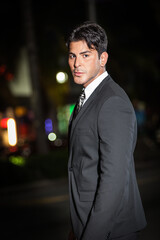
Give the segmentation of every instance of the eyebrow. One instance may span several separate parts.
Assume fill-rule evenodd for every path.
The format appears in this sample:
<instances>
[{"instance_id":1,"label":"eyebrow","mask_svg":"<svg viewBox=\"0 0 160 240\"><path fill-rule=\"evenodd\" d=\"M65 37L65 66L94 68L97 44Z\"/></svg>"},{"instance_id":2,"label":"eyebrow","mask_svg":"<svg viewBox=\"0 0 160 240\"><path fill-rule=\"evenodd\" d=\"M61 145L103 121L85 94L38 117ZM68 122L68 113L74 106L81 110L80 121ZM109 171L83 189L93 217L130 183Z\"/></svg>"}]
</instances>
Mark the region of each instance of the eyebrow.
<instances>
[{"instance_id":1,"label":"eyebrow","mask_svg":"<svg viewBox=\"0 0 160 240\"><path fill-rule=\"evenodd\" d=\"M91 51L87 50L88 51L81 52L78 54L82 55L87 53L91 53ZM75 53L69 52L69 54L71 54L75 55Z\"/></svg>"},{"instance_id":2,"label":"eyebrow","mask_svg":"<svg viewBox=\"0 0 160 240\"><path fill-rule=\"evenodd\" d=\"M91 51L87 50L88 51L81 52L80 55L86 54L87 53L91 53Z\"/></svg>"}]
</instances>

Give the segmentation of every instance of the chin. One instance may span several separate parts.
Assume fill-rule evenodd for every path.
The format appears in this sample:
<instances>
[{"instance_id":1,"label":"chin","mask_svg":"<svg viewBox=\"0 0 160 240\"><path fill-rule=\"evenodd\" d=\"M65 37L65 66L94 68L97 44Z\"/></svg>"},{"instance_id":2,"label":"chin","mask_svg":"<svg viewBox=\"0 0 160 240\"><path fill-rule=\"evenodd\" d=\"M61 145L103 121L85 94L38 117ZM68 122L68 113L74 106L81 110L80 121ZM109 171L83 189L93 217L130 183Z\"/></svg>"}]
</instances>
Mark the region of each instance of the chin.
<instances>
[{"instance_id":1,"label":"chin","mask_svg":"<svg viewBox=\"0 0 160 240\"><path fill-rule=\"evenodd\" d=\"M84 85L85 83L86 82L81 79L75 79L74 77L74 82L79 85Z\"/></svg>"}]
</instances>

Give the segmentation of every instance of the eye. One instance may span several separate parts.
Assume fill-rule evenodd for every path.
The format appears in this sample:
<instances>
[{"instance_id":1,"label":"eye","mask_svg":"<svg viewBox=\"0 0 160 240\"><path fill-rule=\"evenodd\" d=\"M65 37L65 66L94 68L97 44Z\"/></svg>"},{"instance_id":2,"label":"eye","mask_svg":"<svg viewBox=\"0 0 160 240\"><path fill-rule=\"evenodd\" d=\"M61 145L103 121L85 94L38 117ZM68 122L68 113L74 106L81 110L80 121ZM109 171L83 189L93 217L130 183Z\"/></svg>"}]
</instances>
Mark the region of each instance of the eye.
<instances>
[{"instance_id":1,"label":"eye","mask_svg":"<svg viewBox=\"0 0 160 240\"><path fill-rule=\"evenodd\" d=\"M87 54L83 54L83 58L86 58L90 56Z\"/></svg>"},{"instance_id":2,"label":"eye","mask_svg":"<svg viewBox=\"0 0 160 240\"><path fill-rule=\"evenodd\" d=\"M75 58L75 55L73 54L69 54L69 58L71 59Z\"/></svg>"}]
</instances>

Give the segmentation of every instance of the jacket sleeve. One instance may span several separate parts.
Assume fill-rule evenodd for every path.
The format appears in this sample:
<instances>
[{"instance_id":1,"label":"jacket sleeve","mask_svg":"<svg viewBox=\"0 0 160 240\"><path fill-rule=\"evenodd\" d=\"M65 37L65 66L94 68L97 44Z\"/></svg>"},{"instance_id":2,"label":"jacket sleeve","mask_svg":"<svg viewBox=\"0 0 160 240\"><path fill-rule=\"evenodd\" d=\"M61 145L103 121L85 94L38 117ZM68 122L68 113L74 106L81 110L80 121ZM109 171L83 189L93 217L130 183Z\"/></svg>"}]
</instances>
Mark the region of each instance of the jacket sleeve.
<instances>
[{"instance_id":1,"label":"jacket sleeve","mask_svg":"<svg viewBox=\"0 0 160 240\"><path fill-rule=\"evenodd\" d=\"M129 165L132 158L133 150L133 145L136 119L135 116L134 111L130 103L126 101L119 97L112 97L104 103L98 115L99 150L99 182L97 191L93 207L81 237L81 240L106 240L109 236L113 229L116 218L116 213L121 200L124 193L125 186L129 177Z\"/></svg>"}]
</instances>

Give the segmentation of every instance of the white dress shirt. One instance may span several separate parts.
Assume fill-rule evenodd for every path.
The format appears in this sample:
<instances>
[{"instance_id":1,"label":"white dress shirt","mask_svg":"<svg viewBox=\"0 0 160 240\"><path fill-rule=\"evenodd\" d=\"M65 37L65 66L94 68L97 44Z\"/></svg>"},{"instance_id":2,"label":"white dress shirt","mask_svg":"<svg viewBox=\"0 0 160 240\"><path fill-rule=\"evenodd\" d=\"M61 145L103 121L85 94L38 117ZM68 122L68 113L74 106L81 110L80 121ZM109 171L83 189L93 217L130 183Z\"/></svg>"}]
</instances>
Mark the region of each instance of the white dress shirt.
<instances>
[{"instance_id":1,"label":"white dress shirt","mask_svg":"<svg viewBox=\"0 0 160 240\"><path fill-rule=\"evenodd\" d=\"M99 85L104 79L105 78L108 76L108 72L106 71L99 76L86 87L84 91L85 91L85 99L83 103L84 104L93 92Z\"/></svg>"}]
</instances>

